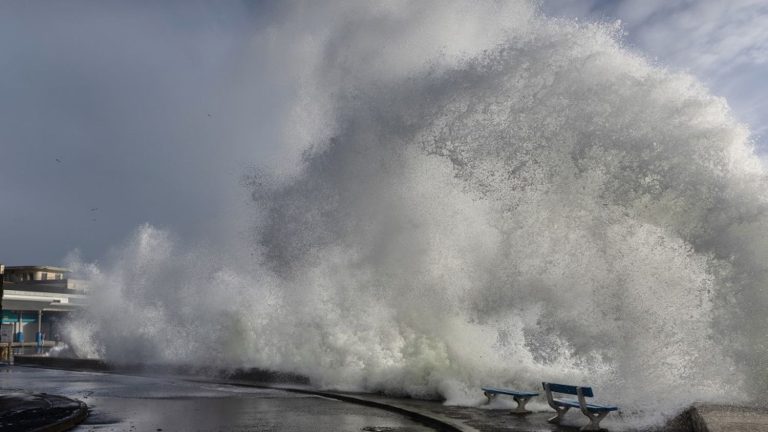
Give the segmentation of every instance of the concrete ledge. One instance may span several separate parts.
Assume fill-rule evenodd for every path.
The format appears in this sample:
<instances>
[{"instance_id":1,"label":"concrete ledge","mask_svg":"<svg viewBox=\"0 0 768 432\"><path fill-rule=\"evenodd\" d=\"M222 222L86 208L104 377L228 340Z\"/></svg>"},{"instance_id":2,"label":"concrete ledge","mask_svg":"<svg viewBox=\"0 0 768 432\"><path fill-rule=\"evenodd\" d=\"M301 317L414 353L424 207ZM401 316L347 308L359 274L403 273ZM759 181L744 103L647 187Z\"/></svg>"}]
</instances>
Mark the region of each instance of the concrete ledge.
<instances>
[{"instance_id":1,"label":"concrete ledge","mask_svg":"<svg viewBox=\"0 0 768 432\"><path fill-rule=\"evenodd\" d=\"M752 407L728 405L706 404L695 404L690 410L692 430L696 432L768 432L768 408L764 407Z\"/></svg>"},{"instance_id":2,"label":"concrete ledge","mask_svg":"<svg viewBox=\"0 0 768 432\"><path fill-rule=\"evenodd\" d=\"M19 392L0 393L0 431L16 431L23 430L35 432L61 432L71 429L81 423L88 415L87 406L81 401L55 395Z\"/></svg>"},{"instance_id":3,"label":"concrete ledge","mask_svg":"<svg viewBox=\"0 0 768 432\"><path fill-rule=\"evenodd\" d=\"M60 420L38 428L31 431L33 432L63 432L71 429L83 422L88 416L88 409L86 404L81 401L74 401L79 403L79 407L68 416L61 419Z\"/></svg>"},{"instance_id":4,"label":"concrete ledge","mask_svg":"<svg viewBox=\"0 0 768 432\"><path fill-rule=\"evenodd\" d=\"M404 405L391 400L383 401L370 395L342 393L283 387L266 387L297 393L313 395L339 400L345 402L368 406L392 412L408 417L418 422L441 431L460 432L480 432L472 427L456 421L447 417L413 407ZM236 384L241 385L249 386L246 384Z\"/></svg>"}]
</instances>

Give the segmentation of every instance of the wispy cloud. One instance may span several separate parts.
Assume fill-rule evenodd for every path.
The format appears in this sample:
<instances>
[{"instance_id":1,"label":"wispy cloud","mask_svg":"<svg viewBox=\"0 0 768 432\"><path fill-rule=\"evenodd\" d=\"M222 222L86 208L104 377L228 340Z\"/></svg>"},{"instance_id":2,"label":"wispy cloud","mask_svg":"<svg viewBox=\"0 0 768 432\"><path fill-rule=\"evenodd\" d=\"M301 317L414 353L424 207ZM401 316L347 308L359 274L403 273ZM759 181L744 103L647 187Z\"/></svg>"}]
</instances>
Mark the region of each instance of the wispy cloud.
<instances>
[{"instance_id":1,"label":"wispy cloud","mask_svg":"<svg viewBox=\"0 0 768 432\"><path fill-rule=\"evenodd\" d=\"M740 66L747 65L762 66L768 59L768 2L752 0L742 0L725 2L712 0L695 2L678 0L678 1L638 2L621 1L615 9L615 15L625 18L632 39L642 47L682 66L717 77L726 76Z\"/></svg>"}]
</instances>

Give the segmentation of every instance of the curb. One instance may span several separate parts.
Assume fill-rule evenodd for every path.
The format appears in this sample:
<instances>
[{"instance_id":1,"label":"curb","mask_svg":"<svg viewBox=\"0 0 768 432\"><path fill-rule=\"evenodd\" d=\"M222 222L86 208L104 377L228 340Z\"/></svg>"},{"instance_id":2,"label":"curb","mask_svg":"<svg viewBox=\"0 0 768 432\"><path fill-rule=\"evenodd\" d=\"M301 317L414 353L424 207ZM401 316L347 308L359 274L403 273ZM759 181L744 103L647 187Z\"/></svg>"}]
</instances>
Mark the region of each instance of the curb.
<instances>
[{"instance_id":1,"label":"curb","mask_svg":"<svg viewBox=\"0 0 768 432\"><path fill-rule=\"evenodd\" d=\"M74 400L79 406L77 410L68 416L56 422L32 430L29 432L63 432L71 429L82 423L87 418L89 413L87 406L84 402L78 400Z\"/></svg>"},{"instance_id":2,"label":"curb","mask_svg":"<svg viewBox=\"0 0 768 432\"><path fill-rule=\"evenodd\" d=\"M368 406L396 413L410 418L418 422L442 431L459 432L480 432L476 429L458 422L450 418L394 403L368 399L363 396L343 394L331 392L315 391L311 390L270 387L275 389L320 396L338 400L345 402Z\"/></svg>"},{"instance_id":3,"label":"curb","mask_svg":"<svg viewBox=\"0 0 768 432\"><path fill-rule=\"evenodd\" d=\"M89 414L88 406L82 401L63 396L44 393L38 393L14 389L13 391L2 393L2 410L0 418L0 430L4 431L61 432L69 430L77 426L85 420Z\"/></svg>"}]
</instances>

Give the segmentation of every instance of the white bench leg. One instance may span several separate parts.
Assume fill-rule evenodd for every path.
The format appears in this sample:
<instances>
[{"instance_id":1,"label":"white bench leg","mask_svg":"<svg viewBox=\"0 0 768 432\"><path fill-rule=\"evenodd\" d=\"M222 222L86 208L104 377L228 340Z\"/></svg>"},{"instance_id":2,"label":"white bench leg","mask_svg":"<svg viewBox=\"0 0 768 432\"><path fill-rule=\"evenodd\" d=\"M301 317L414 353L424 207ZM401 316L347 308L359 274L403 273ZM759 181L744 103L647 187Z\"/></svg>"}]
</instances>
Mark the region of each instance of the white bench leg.
<instances>
[{"instance_id":1,"label":"white bench leg","mask_svg":"<svg viewBox=\"0 0 768 432\"><path fill-rule=\"evenodd\" d=\"M517 407L511 411L514 414L527 414L532 412L528 410L525 407L527 403L532 397L513 396L513 400L517 402Z\"/></svg>"},{"instance_id":2,"label":"white bench leg","mask_svg":"<svg viewBox=\"0 0 768 432\"><path fill-rule=\"evenodd\" d=\"M487 400L486 404L490 404L492 400L496 395L497 394L493 394L486 392L484 392L485 397L486 395Z\"/></svg>"},{"instance_id":3,"label":"white bench leg","mask_svg":"<svg viewBox=\"0 0 768 432\"><path fill-rule=\"evenodd\" d=\"M552 407L556 410L557 414L557 415L547 420L549 423L558 424L559 424L563 417L570 408L571 407L554 406L556 407Z\"/></svg>"},{"instance_id":4,"label":"white bench leg","mask_svg":"<svg viewBox=\"0 0 768 432\"><path fill-rule=\"evenodd\" d=\"M581 428L580 431L599 431L600 429L599 424L602 419L608 414L608 411L604 411L602 412L585 414L590 420L590 424L587 425Z\"/></svg>"}]
</instances>

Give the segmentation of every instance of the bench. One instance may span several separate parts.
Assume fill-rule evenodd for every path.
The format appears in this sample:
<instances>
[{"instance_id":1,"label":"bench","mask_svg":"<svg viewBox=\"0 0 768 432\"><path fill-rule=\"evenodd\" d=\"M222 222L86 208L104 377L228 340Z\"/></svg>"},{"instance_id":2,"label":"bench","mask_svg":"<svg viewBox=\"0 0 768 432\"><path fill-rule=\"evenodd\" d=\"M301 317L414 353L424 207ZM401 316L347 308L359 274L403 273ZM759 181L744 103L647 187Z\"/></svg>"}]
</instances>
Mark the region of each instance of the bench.
<instances>
[{"instance_id":1,"label":"bench","mask_svg":"<svg viewBox=\"0 0 768 432\"><path fill-rule=\"evenodd\" d=\"M557 412L556 416L547 420L551 423L559 424L566 412L571 408L579 408L583 414L590 419L590 423L579 430L584 431L600 431L599 423L609 412L618 410L618 407L610 405L602 405L591 403L587 403L586 397L594 397L593 392L591 387L582 387L560 384L542 382L549 405ZM556 393L576 395L578 400L554 398L552 393Z\"/></svg>"},{"instance_id":2,"label":"bench","mask_svg":"<svg viewBox=\"0 0 768 432\"><path fill-rule=\"evenodd\" d=\"M484 391L484 395L488 398L487 404L491 402L493 398L500 394L512 396L514 401L517 402L517 407L511 411L514 414L527 414L531 412L525 409L525 406L532 397L538 396L538 393L532 392L523 392L514 390L491 387L480 387Z\"/></svg>"}]
</instances>

